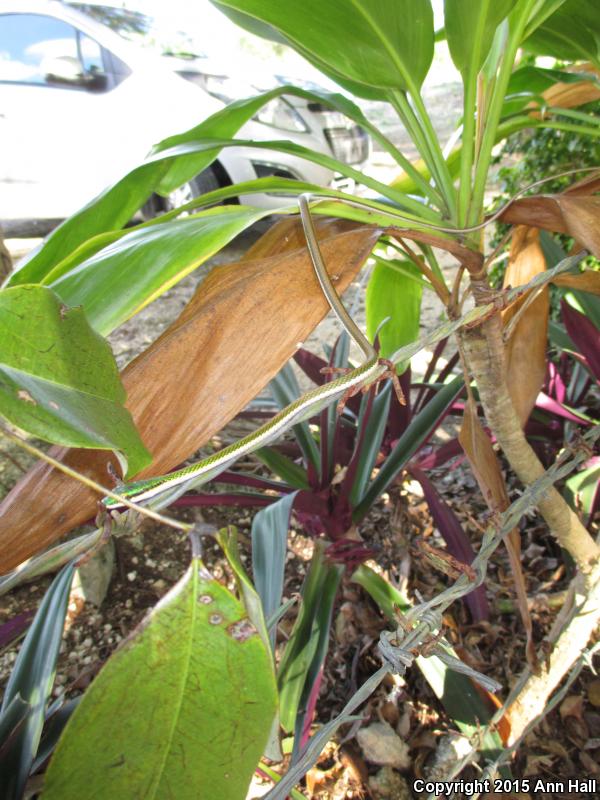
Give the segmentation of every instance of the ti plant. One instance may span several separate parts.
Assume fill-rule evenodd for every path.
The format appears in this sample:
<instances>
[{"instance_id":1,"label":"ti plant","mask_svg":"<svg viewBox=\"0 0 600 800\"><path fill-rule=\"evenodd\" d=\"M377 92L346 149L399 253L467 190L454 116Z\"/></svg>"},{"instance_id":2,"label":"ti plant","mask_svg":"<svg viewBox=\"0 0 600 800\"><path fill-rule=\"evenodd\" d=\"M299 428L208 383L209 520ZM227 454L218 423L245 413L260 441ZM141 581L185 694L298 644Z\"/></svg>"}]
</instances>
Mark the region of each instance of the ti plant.
<instances>
[{"instance_id":1,"label":"ti plant","mask_svg":"<svg viewBox=\"0 0 600 800\"><path fill-rule=\"evenodd\" d=\"M367 306L392 319L380 330L381 355L399 365L424 344L406 345L417 334L406 306L419 303L413 285L427 286L440 299L449 321L438 338L455 332L468 393L459 440L494 517L506 510L508 498L492 436L526 492L544 482L545 470L524 430L546 376L549 313L546 260L538 228L570 235L580 250L600 255L598 233L600 176L592 173L560 194L523 196L538 186L526 187L489 217L484 197L495 146L513 132L534 128L567 132L598 139L598 119L577 107L584 93L556 91L561 86L596 87L599 61L600 19L591 2L572 0L444 0L444 29L435 33L431 0L307 0L299 5L270 0L215 0L215 5L247 29L293 47L345 90L341 95L286 86L236 102L194 128L157 144L146 161L64 223L8 277L0 296L0 414L13 425L48 441L75 449L59 451L53 468L41 463L10 493L0 508L3 570L10 570L95 513L96 496L87 486L72 483L55 466L92 477L105 487L108 462L125 474L156 475L176 467L240 411L281 368L327 309L306 254L293 197L312 192L321 251L341 293L382 240L398 252L391 259L376 249L377 275L367 295ZM549 656L523 673L520 695L504 710L516 742L586 646L597 623L600 604L599 547L558 489L546 486L535 495L539 512L576 567L572 596L584 595L583 605L564 610ZM361 124L397 165L399 174L389 185L329 158L283 141L257 143L233 138L262 105L287 92L330 107ZM103 338L267 213L245 205L215 206L224 199L266 191L291 197L283 217L238 263L211 273L177 321L123 372L121 383ZM274 148L321 163L359 182L368 193L363 197L274 177L219 189L139 226L125 226L152 194L167 195L216 161L223 147L239 146ZM169 640L168 617L185 618L189 656L200 633L210 629L209 594L226 631L250 632L248 648L263 665L261 733L249 751L254 758L274 702L273 670L253 587L236 572L243 602L213 586L195 554L190 572L155 612L158 630ZM436 39L445 38L463 83L463 115L456 147L445 154L423 99L422 87L432 63ZM308 719L325 645L324 634L311 638L309 655L290 647L279 666L284 728L297 728L299 707ZM378 450L367 441L348 462L345 507L318 517L333 527L343 515L356 522L382 488L393 450L369 486ZM386 102L409 133L421 159L412 164L349 97ZM321 427L322 442L304 432L308 488L326 492L331 485L333 424ZM497 252L487 250L484 228L496 219L514 227L504 289L493 289L488 274ZM576 272L579 256L561 264L548 276L563 289L599 294L599 273ZM304 595L334 596L340 566L318 556ZM49 797L64 797L64 777L77 759L66 736L49 771ZM364 430L383 441L389 389L363 403ZM177 700L180 709L191 715L197 701L189 687L201 685L180 641L173 654L187 663ZM137 668L134 647L118 652L106 672L119 688L109 699L126 696L116 663L131 677ZM552 57L580 68L552 69L517 62L521 51ZM566 309L567 335L576 343L584 323ZM449 254L458 266L450 283L440 266L439 252ZM228 797L244 797L241 778L251 773L245 760ZM281 679L302 656L303 680ZM520 536L516 528L506 537L517 565ZM267 602L264 585L261 596L269 615L278 615L276 591ZM120 773L139 786L143 779L128 764ZM139 633L140 653L150 649L148 627ZM206 776L222 755L217 747L206 763ZM321 631L327 628L330 599L322 606ZM583 353L592 371L598 365L596 352ZM329 728L307 745L308 759ZM163 772L143 796L156 796ZM235 564L235 546L221 542ZM480 421L476 401L480 402L488 429ZM235 626L248 616L253 628ZM123 766L117 752L111 767ZM301 613L297 626L309 627Z\"/></svg>"}]
</instances>

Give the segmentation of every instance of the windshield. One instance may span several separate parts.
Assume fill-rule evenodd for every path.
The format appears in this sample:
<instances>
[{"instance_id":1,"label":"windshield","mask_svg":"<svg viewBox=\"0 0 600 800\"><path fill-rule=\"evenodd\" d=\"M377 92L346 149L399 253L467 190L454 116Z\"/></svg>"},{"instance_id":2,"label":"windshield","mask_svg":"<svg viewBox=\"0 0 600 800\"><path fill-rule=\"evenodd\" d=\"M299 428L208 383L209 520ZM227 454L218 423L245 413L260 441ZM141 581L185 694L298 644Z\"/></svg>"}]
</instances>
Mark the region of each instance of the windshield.
<instances>
[{"instance_id":1,"label":"windshield","mask_svg":"<svg viewBox=\"0 0 600 800\"><path fill-rule=\"evenodd\" d=\"M155 50L161 55L177 56L183 58L206 57L206 53L199 47L192 36L183 31L174 29L170 30L161 25L159 26L153 17L138 11L91 3L70 2L69 5L107 27L125 39L138 45Z\"/></svg>"}]
</instances>

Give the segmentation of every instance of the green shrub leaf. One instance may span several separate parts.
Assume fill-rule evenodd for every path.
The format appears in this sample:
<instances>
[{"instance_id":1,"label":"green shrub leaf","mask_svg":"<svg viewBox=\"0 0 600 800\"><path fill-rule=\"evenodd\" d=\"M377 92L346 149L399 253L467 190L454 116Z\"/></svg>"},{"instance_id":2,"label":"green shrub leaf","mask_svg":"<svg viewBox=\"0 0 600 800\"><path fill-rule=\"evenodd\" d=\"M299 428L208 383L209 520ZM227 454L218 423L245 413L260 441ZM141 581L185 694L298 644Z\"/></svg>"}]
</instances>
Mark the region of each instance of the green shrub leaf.
<instances>
[{"instance_id":1,"label":"green shrub leaf","mask_svg":"<svg viewBox=\"0 0 600 800\"><path fill-rule=\"evenodd\" d=\"M366 294L366 316L367 336L373 341L380 325L379 338L381 357L388 358L398 349L416 340L419 334L419 325L422 290L421 275L416 266L409 261L378 260L368 283ZM407 368L408 362L398 368L400 374Z\"/></svg>"},{"instance_id":2,"label":"green shrub leaf","mask_svg":"<svg viewBox=\"0 0 600 800\"><path fill-rule=\"evenodd\" d=\"M155 608L120 650L113 655L84 696L65 729L46 774L44 800L76 800L93 796L96 800L139 797L148 800L175 797L179 800L243 800L266 743L276 711L277 698L271 655L240 602L210 575L198 557L194 559L186 574Z\"/></svg>"},{"instance_id":3,"label":"green shrub leaf","mask_svg":"<svg viewBox=\"0 0 600 800\"><path fill-rule=\"evenodd\" d=\"M328 0L326 15L321 0L306 0L302 3L283 3L278 0L215 0L215 5L241 25L271 39L281 38L343 85L355 87L359 95L370 88L407 90L412 86L420 87L429 69L433 57L434 35L433 15L430 0L380 0L376 3L366 0Z\"/></svg>"},{"instance_id":4,"label":"green shrub leaf","mask_svg":"<svg viewBox=\"0 0 600 800\"><path fill-rule=\"evenodd\" d=\"M473 76L479 71L487 56L496 29L500 23L510 12L516 4L516 0L445 0L444 5L445 26L450 54L455 65L463 76L468 72Z\"/></svg>"},{"instance_id":5,"label":"green shrub leaf","mask_svg":"<svg viewBox=\"0 0 600 800\"><path fill-rule=\"evenodd\" d=\"M128 464L128 474L136 474L150 461L150 455L143 445L128 411L124 406L125 394L110 347L90 326L82 310L65 306L48 287L26 285L5 290L0 294L0 413L16 426L46 441L68 446L114 450L123 462Z\"/></svg>"}]
</instances>

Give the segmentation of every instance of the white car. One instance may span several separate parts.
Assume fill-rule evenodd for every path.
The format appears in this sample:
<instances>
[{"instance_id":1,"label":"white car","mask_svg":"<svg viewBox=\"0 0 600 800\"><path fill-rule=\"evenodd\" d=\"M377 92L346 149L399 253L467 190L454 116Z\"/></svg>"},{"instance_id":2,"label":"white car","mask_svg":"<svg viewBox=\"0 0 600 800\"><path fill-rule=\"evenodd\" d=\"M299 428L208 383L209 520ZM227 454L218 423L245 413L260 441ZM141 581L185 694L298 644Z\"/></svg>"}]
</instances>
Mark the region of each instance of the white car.
<instances>
[{"instance_id":1,"label":"white car","mask_svg":"<svg viewBox=\"0 0 600 800\"><path fill-rule=\"evenodd\" d=\"M238 80L214 71L205 59L162 58L122 37L128 33L128 12L114 8L49 0L0 0L0 221L23 219L64 219L142 161L152 145L167 136L185 131L224 106ZM236 137L259 140L287 139L350 163L362 163L369 154L368 136L347 118L316 103L288 98L274 100L240 130ZM171 199L173 205L209 189L269 175L293 177L321 185L330 185L334 179L332 171L305 160L273 150L238 147L223 149L217 161ZM280 206L281 198L264 194L239 200L268 208Z\"/></svg>"}]
</instances>

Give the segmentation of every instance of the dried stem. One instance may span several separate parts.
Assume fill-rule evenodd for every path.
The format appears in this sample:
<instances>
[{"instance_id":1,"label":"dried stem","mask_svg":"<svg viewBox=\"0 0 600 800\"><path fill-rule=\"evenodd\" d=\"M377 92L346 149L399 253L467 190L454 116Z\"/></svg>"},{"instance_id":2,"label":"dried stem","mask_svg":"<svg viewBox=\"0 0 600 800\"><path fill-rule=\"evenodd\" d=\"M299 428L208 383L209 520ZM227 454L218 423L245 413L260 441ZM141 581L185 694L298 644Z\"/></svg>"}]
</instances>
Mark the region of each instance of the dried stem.
<instances>
[{"instance_id":1,"label":"dried stem","mask_svg":"<svg viewBox=\"0 0 600 800\"><path fill-rule=\"evenodd\" d=\"M530 485L544 473L544 467L527 441L511 400L506 381L506 362L500 314L496 312L476 328L463 329L459 337L459 344L469 371L476 380L482 404L489 424L511 466L523 484ZM559 543L569 552L581 571L588 574L600 557L600 550L575 513L556 489L550 488L538 505L541 514ZM489 302L494 294L484 281L472 281L473 291L478 304Z\"/></svg>"},{"instance_id":2,"label":"dried stem","mask_svg":"<svg viewBox=\"0 0 600 800\"><path fill-rule=\"evenodd\" d=\"M26 451L49 464L70 477L82 483L98 493L103 497L110 497L118 501L122 505L156 521L187 533L193 526L183 523L135 503L84 475L72 469L66 465L50 456L46 453L0 425L0 433Z\"/></svg>"}]
</instances>

